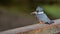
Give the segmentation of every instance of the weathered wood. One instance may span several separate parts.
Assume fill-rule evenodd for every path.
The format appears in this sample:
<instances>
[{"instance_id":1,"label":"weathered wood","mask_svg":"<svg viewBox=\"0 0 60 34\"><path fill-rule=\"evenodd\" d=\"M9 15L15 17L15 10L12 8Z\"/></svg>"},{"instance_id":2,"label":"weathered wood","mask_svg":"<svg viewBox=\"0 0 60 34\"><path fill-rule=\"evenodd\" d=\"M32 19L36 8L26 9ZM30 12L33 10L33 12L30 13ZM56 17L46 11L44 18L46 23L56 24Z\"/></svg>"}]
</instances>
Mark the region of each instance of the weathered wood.
<instances>
[{"instance_id":1,"label":"weathered wood","mask_svg":"<svg viewBox=\"0 0 60 34\"><path fill-rule=\"evenodd\" d=\"M15 29L7 30L7 31L0 32L0 34L33 34L34 33L34 34L38 34L41 31L48 29L57 25L59 26L60 25L60 19L54 20L55 23L50 25L47 24L33 24L34 25L24 26L25 27L15 28ZM59 25L58 25L59 24Z\"/></svg>"},{"instance_id":2,"label":"weathered wood","mask_svg":"<svg viewBox=\"0 0 60 34\"><path fill-rule=\"evenodd\" d=\"M18 34L23 34L21 33L26 34L52 34L59 33L60 31L60 24L56 24L58 25L55 25L48 27L43 28L34 30L29 31L25 32L17 33Z\"/></svg>"}]
</instances>

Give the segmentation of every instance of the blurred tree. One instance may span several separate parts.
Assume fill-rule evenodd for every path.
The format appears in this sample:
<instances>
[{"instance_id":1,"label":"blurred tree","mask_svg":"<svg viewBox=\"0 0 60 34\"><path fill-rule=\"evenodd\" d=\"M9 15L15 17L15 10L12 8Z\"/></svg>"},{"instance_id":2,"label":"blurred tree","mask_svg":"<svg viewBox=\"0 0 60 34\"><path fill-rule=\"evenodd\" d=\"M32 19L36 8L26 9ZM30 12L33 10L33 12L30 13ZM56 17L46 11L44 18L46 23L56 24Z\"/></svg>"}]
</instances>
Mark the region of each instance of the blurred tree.
<instances>
[{"instance_id":1,"label":"blurred tree","mask_svg":"<svg viewBox=\"0 0 60 34\"><path fill-rule=\"evenodd\" d=\"M0 4L5 5L10 5L12 2L12 0L0 0Z\"/></svg>"}]
</instances>

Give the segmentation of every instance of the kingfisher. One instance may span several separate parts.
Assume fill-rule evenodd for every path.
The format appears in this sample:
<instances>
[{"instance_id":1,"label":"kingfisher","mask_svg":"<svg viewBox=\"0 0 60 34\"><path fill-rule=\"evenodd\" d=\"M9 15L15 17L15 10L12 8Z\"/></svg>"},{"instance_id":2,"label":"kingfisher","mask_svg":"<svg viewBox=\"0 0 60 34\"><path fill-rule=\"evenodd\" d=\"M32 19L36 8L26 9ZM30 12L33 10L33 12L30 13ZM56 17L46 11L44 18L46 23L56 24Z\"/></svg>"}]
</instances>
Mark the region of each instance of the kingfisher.
<instances>
[{"instance_id":1,"label":"kingfisher","mask_svg":"<svg viewBox=\"0 0 60 34\"><path fill-rule=\"evenodd\" d=\"M49 19L48 17L44 12L42 7L38 6L37 6L36 10L33 12L32 13L33 15L34 13L37 18L39 22L39 23L50 24L54 23L54 21Z\"/></svg>"}]
</instances>

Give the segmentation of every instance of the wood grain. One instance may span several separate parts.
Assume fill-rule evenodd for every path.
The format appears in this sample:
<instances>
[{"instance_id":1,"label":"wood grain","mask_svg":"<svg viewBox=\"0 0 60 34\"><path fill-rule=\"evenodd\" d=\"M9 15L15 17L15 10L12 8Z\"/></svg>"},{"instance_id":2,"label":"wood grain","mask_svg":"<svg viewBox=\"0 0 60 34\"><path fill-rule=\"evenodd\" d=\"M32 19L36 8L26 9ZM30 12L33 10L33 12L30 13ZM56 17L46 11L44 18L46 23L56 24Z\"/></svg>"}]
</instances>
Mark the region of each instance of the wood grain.
<instances>
[{"instance_id":1,"label":"wood grain","mask_svg":"<svg viewBox=\"0 0 60 34\"><path fill-rule=\"evenodd\" d=\"M35 24L31 25L18 28L13 29L11 30L0 32L0 34L8 34L6 33L11 34L49 34L47 33L51 34L55 33L60 32L60 19L54 20L54 22L56 22L50 25L46 24ZM58 31L58 29L59 29L59 30Z\"/></svg>"}]
</instances>

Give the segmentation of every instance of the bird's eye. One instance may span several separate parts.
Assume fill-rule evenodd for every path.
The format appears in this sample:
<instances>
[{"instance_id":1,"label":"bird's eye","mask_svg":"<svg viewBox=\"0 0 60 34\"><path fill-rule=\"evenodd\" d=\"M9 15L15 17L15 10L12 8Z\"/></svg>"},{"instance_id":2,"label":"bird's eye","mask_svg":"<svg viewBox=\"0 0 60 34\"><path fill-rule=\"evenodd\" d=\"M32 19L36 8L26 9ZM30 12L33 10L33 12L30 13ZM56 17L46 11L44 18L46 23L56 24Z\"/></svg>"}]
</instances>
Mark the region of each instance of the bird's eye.
<instances>
[{"instance_id":1,"label":"bird's eye","mask_svg":"<svg viewBox=\"0 0 60 34\"><path fill-rule=\"evenodd\" d=\"M39 12L38 10L37 12Z\"/></svg>"}]
</instances>

